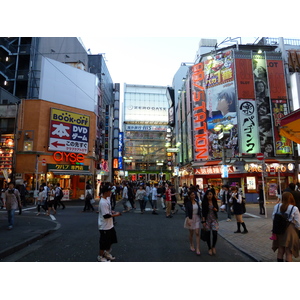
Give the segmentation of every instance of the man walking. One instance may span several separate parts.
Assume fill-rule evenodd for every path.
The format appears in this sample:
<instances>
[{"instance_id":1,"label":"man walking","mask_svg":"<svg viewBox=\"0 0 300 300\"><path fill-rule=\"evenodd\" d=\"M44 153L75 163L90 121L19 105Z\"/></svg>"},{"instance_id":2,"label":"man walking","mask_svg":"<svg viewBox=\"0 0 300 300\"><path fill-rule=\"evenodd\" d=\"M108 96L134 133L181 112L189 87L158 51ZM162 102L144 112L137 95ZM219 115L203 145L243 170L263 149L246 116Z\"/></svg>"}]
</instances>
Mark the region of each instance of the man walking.
<instances>
[{"instance_id":1,"label":"man walking","mask_svg":"<svg viewBox=\"0 0 300 300\"><path fill-rule=\"evenodd\" d=\"M128 195L128 190L127 185L124 181L123 185L122 198L122 203L124 208L123 213L126 212L128 212L130 210L128 206L127 207Z\"/></svg>"},{"instance_id":2,"label":"man walking","mask_svg":"<svg viewBox=\"0 0 300 300\"><path fill-rule=\"evenodd\" d=\"M57 205L62 205L62 209L65 209L65 206L61 200L63 197L63 193L59 183L57 183L57 186L55 190L54 204L54 208L55 212L57 209Z\"/></svg>"},{"instance_id":3,"label":"man walking","mask_svg":"<svg viewBox=\"0 0 300 300\"><path fill-rule=\"evenodd\" d=\"M14 185L11 181L8 186L8 188L5 192L6 208L8 216L8 228L9 230L13 228L14 224L14 220L15 210L22 207L20 196L20 194L18 190L14 188Z\"/></svg>"}]
</instances>

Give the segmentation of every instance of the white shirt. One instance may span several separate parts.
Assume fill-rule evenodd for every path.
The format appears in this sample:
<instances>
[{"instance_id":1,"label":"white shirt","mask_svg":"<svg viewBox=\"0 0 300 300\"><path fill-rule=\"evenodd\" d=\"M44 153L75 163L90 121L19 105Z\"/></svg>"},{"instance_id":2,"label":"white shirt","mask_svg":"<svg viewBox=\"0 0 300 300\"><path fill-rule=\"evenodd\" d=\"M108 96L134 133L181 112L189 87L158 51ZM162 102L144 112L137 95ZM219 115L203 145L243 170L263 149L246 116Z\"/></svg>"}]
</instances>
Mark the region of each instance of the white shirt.
<instances>
[{"instance_id":1,"label":"white shirt","mask_svg":"<svg viewBox=\"0 0 300 300\"><path fill-rule=\"evenodd\" d=\"M105 198L101 197L99 204L98 225L98 229L101 230L108 230L112 228L113 228L113 217L105 219L103 216L107 214L112 214L111 209L110 199L109 197Z\"/></svg>"},{"instance_id":2,"label":"white shirt","mask_svg":"<svg viewBox=\"0 0 300 300\"><path fill-rule=\"evenodd\" d=\"M155 187L153 187L152 192L152 200L157 200L157 188Z\"/></svg>"},{"instance_id":3,"label":"white shirt","mask_svg":"<svg viewBox=\"0 0 300 300\"><path fill-rule=\"evenodd\" d=\"M292 207L294 206L292 205L290 204L287 209L285 213L289 216L290 212L293 207L293 210L289 219L290 222L294 223L296 228L299 229L300 229L300 214L298 209L297 206ZM279 206L278 212L280 212L280 208L282 204L283 203L279 203L275 205L274 208L272 215L272 219L274 219L274 217L277 212L277 207Z\"/></svg>"},{"instance_id":4,"label":"white shirt","mask_svg":"<svg viewBox=\"0 0 300 300\"><path fill-rule=\"evenodd\" d=\"M122 196L124 198L128 198L128 190L127 186L124 186Z\"/></svg>"}]
</instances>

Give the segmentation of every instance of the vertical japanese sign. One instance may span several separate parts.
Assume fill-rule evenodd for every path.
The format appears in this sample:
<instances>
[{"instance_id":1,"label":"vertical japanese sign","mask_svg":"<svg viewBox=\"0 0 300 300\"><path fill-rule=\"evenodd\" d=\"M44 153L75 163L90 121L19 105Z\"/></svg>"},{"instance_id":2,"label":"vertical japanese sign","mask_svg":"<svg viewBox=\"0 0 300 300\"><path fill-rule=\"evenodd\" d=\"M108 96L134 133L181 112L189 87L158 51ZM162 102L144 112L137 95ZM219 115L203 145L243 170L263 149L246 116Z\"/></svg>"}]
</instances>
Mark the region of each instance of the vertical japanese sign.
<instances>
[{"instance_id":1,"label":"vertical japanese sign","mask_svg":"<svg viewBox=\"0 0 300 300\"><path fill-rule=\"evenodd\" d=\"M253 72L252 67L252 60L249 58L235 58L236 74L236 81L238 97L238 107L239 129L239 138L240 144L239 149L240 153L254 154L260 152L260 144L258 131L258 127L257 112L255 100Z\"/></svg>"},{"instance_id":2,"label":"vertical japanese sign","mask_svg":"<svg viewBox=\"0 0 300 300\"><path fill-rule=\"evenodd\" d=\"M119 134L119 148L118 146L119 158L118 156L119 167L118 165L119 170L123 170L123 157L124 141L124 134L125 133L121 132Z\"/></svg>"},{"instance_id":3,"label":"vertical japanese sign","mask_svg":"<svg viewBox=\"0 0 300 300\"><path fill-rule=\"evenodd\" d=\"M222 157L223 148L232 149L232 157L239 153L238 152L237 121L236 97L234 77L234 63L232 51L226 51L228 52L221 53L217 55L212 59L206 61L205 66L207 106L207 125L209 133L209 138L208 142L209 146L209 155L210 159L221 159ZM220 140L218 140L218 134L220 129L223 130L230 131L230 136L224 141L223 145L220 144Z\"/></svg>"},{"instance_id":4,"label":"vertical japanese sign","mask_svg":"<svg viewBox=\"0 0 300 300\"><path fill-rule=\"evenodd\" d=\"M193 133L194 155L194 161L200 161L208 159L208 135L206 117L206 104L205 85L204 63L202 62L195 65L191 68L192 74L192 98L193 120Z\"/></svg>"},{"instance_id":5,"label":"vertical japanese sign","mask_svg":"<svg viewBox=\"0 0 300 300\"><path fill-rule=\"evenodd\" d=\"M241 153L245 153L250 154L258 153L260 151L260 147L258 135L258 127L256 107L254 99L243 99L239 101L239 120L240 144L239 149Z\"/></svg>"},{"instance_id":6,"label":"vertical japanese sign","mask_svg":"<svg viewBox=\"0 0 300 300\"><path fill-rule=\"evenodd\" d=\"M284 137L279 135L280 119L289 112L288 110L287 95L285 82L285 78L283 64L282 60L267 60L268 76L269 80L271 103L271 105L274 128L275 150L276 155L292 154L292 141Z\"/></svg>"},{"instance_id":7,"label":"vertical japanese sign","mask_svg":"<svg viewBox=\"0 0 300 300\"><path fill-rule=\"evenodd\" d=\"M261 148L260 152L264 153L268 156L274 156L274 144L273 133L272 120L270 106L269 90L266 64L265 55L253 55L252 59L253 67L253 74L255 82L255 97L257 110L258 124L259 128L260 144Z\"/></svg>"},{"instance_id":8,"label":"vertical japanese sign","mask_svg":"<svg viewBox=\"0 0 300 300\"><path fill-rule=\"evenodd\" d=\"M90 122L90 117L86 115L74 113L72 112L51 108L50 119L49 150L52 151L62 151L67 152L82 153L87 154L88 152L89 132Z\"/></svg>"}]
</instances>

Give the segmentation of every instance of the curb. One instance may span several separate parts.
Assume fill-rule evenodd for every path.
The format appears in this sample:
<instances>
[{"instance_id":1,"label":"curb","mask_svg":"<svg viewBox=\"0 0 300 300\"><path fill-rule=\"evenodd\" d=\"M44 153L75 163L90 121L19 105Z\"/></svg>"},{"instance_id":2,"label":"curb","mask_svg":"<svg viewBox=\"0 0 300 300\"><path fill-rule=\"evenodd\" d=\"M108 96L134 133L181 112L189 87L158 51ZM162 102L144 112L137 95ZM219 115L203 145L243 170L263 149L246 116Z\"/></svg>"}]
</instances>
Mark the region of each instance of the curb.
<instances>
[{"instance_id":1,"label":"curb","mask_svg":"<svg viewBox=\"0 0 300 300\"><path fill-rule=\"evenodd\" d=\"M45 231L38 235L37 235L11 247L9 247L5 249L0 252L0 260L10 255L14 254L14 253L23 249L29 245L43 238L56 231L61 227L60 223L56 222L56 227L52 229L48 230Z\"/></svg>"}]
</instances>

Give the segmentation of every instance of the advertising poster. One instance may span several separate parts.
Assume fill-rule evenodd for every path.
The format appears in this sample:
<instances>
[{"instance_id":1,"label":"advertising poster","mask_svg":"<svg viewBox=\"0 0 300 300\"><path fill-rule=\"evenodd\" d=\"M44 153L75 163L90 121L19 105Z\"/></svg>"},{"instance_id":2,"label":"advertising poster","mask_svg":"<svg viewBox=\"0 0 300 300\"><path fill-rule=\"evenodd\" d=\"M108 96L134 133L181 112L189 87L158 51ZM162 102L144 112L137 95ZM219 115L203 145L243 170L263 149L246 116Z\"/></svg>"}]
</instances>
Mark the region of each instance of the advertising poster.
<instances>
[{"instance_id":1,"label":"advertising poster","mask_svg":"<svg viewBox=\"0 0 300 300\"><path fill-rule=\"evenodd\" d=\"M265 57L262 55L253 55L252 61L253 65L253 69L255 92L255 96L258 120L260 141L261 148L260 152L264 153L268 156L274 156L274 144L273 133L272 118L271 114L269 93L268 80Z\"/></svg>"},{"instance_id":2,"label":"advertising poster","mask_svg":"<svg viewBox=\"0 0 300 300\"><path fill-rule=\"evenodd\" d=\"M256 106L255 100L251 99L242 99L238 101L239 107L238 111L239 113L240 142L239 151L242 153L252 154L259 153L260 149L260 144L258 132L258 126Z\"/></svg>"},{"instance_id":3,"label":"advertising poster","mask_svg":"<svg viewBox=\"0 0 300 300\"><path fill-rule=\"evenodd\" d=\"M284 155L293 153L292 148L292 141L284 137L279 134L280 119L285 115L289 114L289 110L287 100L287 94L286 89L284 72L283 63L281 60L267 60L268 70L268 74L270 89L271 104L274 129L275 147L275 151L276 155Z\"/></svg>"},{"instance_id":4,"label":"advertising poster","mask_svg":"<svg viewBox=\"0 0 300 300\"><path fill-rule=\"evenodd\" d=\"M195 65L191 67L192 79L192 88L191 86L192 94L193 122L193 134L194 154L194 158L195 162L200 161L205 161L209 159L208 150L208 136L206 114L206 105L205 82L204 63L202 62Z\"/></svg>"},{"instance_id":5,"label":"advertising poster","mask_svg":"<svg viewBox=\"0 0 300 300\"><path fill-rule=\"evenodd\" d=\"M254 88L253 90L254 83L252 66L252 62L251 59L242 59L238 58L240 59L235 59L236 77L236 82L238 94L238 99L255 99Z\"/></svg>"},{"instance_id":6,"label":"advertising poster","mask_svg":"<svg viewBox=\"0 0 300 300\"><path fill-rule=\"evenodd\" d=\"M288 107L287 100L271 100L272 104L272 114L274 122L274 131L275 145L276 155L281 155L292 154L292 141L283 136L279 135L280 120L283 116L287 114Z\"/></svg>"},{"instance_id":7,"label":"advertising poster","mask_svg":"<svg viewBox=\"0 0 300 300\"><path fill-rule=\"evenodd\" d=\"M205 62L206 93L207 115L207 121L209 153L209 158L212 160L217 159L221 159L224 148L232 150L231 157L235 156L239 153L238 146L237 119L237 111L236 107L237 103L234 80L234 63L231 50L218 55L214 58ZM218 134L223 131L224 131L226 126L230 126L225 130L230 132L230 135L224 140L218 140Z\"/></svg>"},{"instance_id":8,"label":"advertising poster","mask_svg":"<svg viewBox=\"0 0 300 300\"><path fill-rule=\"evenodd\" d=\"M50 118L49 151L58 151L80 153L87 154L88 152L89 133L90 121L90 117L86 115L74 113L67 111L52 108L51 111Z\"/></svg>"}]
</instances>

